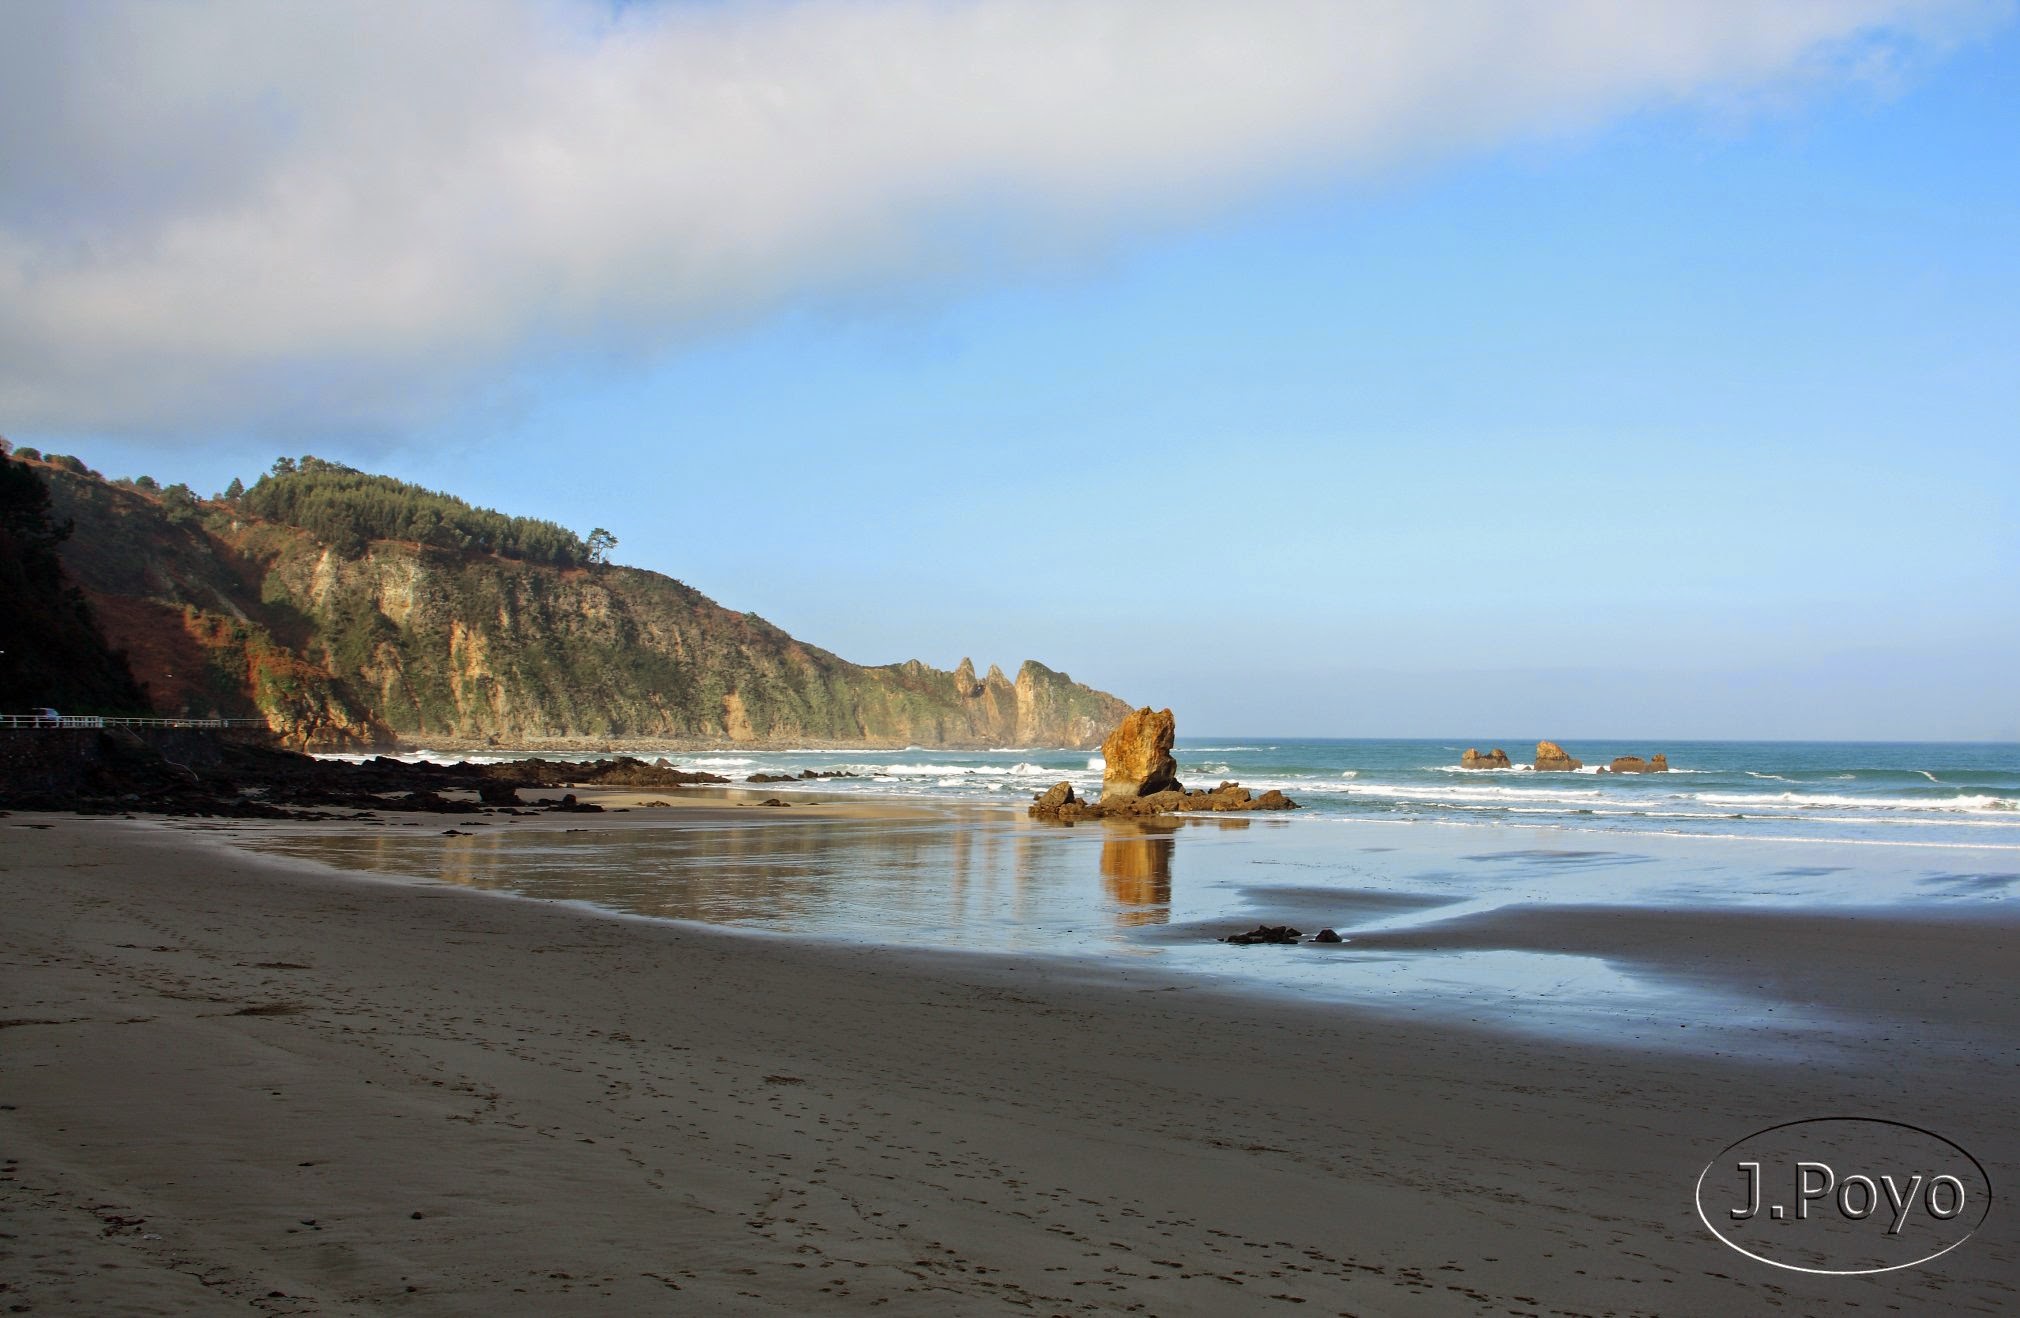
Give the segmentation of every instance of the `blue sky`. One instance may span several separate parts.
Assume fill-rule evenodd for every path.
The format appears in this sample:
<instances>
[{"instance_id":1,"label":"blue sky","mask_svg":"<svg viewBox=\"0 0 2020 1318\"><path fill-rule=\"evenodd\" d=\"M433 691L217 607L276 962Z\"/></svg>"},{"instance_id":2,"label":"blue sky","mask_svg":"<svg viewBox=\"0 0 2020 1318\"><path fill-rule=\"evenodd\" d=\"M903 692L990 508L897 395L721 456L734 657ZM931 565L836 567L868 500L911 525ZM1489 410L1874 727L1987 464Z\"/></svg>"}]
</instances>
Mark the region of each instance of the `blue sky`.
<instances>
[{"instance_id":1,"label":"blue sky","mask_svg":"<svg viewBox=\"0 0 2020 1318\"><path fill-rule=\"evenodd\" d=\"M1127 698L1176 708L1184 734L2020 738L2020 317L2020 30L2003 11L1954 49L1923 49L1883 79L1823 78L1745 98L1628 109L1375 167L1298 169L1079 231L1002 232L980 207L922 231L956 259L894 278L873 263L712 318L633 335L541 336L449 401L391 421L312 427L225 416L155 431L127 424L4 425L14 440L78 452L99 469L216 487L302 449L435 485L488 505L616 532L622 561L667 572L858 662L1040 659Z\"/></svg>"}]
</instances>

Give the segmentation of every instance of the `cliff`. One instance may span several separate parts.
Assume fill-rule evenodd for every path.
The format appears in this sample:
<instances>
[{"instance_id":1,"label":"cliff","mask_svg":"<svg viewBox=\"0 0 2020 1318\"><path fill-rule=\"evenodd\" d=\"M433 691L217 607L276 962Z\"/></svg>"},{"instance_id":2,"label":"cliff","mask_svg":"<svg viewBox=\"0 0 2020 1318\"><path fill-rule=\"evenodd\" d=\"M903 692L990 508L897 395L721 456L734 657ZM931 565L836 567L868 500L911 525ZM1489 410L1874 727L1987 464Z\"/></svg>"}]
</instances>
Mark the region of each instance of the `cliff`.
<instances>
[{"instance_id":1,"label":"cliff","mask_svg":"<svg viewBox=\"0 0 2020 1318\"><path fill-rule=\"evenodd\" d=\"M53 516L47 482L32 464L11 459L0 441L0 713L25 713L34 708L82 709L111 714L146 712L148 699L135 682L125 657L110 648L82 592L71 582L59 553L71 529Z\"/></svg>"},{"instance_id":2,"label":"cliff","mask_svg":"<svg viewBox=\"0 0 2020 1318\"><path fill-rule=\"evenodd\" d=\"M279 500L299 478L289 470L237 498L195 503L59 467L44 467L59 515L77 524L61 552L113 644L123 647L163 713L262 717L290 745L325 748L417 741L533 747L574 742L776 746L1095 746L1129 707L1036 662L1025 662L1013 682L994 666L980 679L966 659L952 673L915 662L872 667L853 664L659 573L584 561L583 542L542 522L535 538L499 531L495 543L545 545L515 558L464 543L491 524L457 520L453 510L521 524L424 491L452 514L447 524L423 508L427 540L375 538L347 505L341 526L316 499ZM251 512L280 506L321 533Z\"/></svg>"}]
</instances>

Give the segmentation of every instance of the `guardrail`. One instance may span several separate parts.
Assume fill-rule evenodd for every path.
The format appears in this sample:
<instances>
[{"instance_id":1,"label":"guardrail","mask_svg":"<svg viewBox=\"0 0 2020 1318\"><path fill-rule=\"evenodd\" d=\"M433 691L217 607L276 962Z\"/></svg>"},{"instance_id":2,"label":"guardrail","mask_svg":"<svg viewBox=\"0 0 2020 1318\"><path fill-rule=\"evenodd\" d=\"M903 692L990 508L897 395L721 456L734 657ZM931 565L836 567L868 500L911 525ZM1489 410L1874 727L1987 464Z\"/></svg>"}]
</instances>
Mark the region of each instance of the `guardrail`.
<instances>
[{"instance_id":1,"label":"guardrail","mask_svg":"<svg viewBox=\"0 0 2020 1318\"><path fill-rule=\"evenodd\" d=\"M254 718L176 718L69 715L0 714L0 728L17 729L101 729L111 727L141 727L189 729L268 728L267 720Z\"/></svg>"}]
</instances>

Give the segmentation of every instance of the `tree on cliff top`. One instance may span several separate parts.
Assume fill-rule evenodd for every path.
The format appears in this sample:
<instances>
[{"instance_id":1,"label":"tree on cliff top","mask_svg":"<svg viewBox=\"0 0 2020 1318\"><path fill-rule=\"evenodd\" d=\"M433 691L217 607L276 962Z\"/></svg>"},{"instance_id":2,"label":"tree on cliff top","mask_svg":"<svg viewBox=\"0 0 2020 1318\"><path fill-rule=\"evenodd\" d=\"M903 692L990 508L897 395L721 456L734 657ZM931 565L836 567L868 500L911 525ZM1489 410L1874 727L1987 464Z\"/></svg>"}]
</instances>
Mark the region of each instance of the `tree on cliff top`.
<instances>
[{"instance_id":1,"label":"tree on cliff top","mask_svg":"<svg viewBox=\"0 0 2020 1318\"><path fill-rule=\"evenodd\" d=\"M283 458L242 495L238 504L250 514L299 528L346 553L359 554L371 540L405 540L450 550L490 553L507 558L558 566L577 566L593 561L591 547L573 532L550 521L509 516L394 478L370 474L309 455L296 460Z\"/></svg>"}]
</instances>

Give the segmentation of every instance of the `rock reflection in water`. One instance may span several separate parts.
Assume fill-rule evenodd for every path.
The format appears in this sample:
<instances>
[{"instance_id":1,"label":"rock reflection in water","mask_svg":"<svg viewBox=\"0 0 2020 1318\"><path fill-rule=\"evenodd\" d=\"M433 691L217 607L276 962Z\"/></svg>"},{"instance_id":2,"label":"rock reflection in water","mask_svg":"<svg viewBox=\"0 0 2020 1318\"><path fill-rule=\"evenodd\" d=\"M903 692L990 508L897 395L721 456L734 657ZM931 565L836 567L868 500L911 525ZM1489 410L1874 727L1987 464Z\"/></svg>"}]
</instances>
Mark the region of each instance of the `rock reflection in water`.
<instances>
[{"instance_id":1,"label":"rock reflection in water","mask_svg":"<svg viewBox=\"0 0 2020 1318\"><path fill-rule=\"evenodd\" d=\"M1168 923L1170 916L1172 865L1177 822L1169 824L1109 823L1110 834L1104 838L1098 863L1108 895L1118 905L1117 920L1124 927Z\"/></svg>"}]
</instances>

